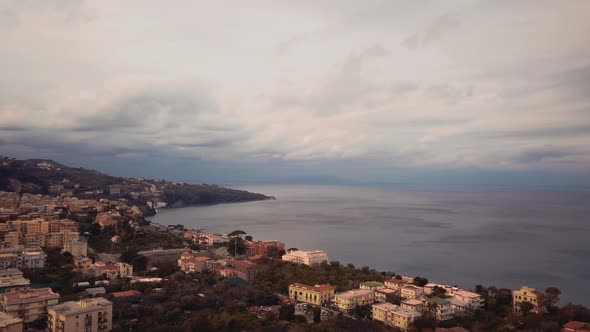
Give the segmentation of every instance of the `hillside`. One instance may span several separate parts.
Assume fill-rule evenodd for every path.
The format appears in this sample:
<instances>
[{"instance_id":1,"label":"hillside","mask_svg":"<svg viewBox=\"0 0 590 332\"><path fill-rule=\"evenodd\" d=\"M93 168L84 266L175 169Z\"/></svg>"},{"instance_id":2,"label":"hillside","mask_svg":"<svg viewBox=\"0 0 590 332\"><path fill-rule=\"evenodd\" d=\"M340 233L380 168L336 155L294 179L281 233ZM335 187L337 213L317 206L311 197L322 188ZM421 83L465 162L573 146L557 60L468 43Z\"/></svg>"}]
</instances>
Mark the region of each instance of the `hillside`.
<instances>
[{"instance_id":1,"label":"hillside","mask_svg":"<svg viewBox=\"0 0 590 332\"><path fill-rule=\"evenodd\" d=\"M116 177L93 170L69 167L50 160L37 159L17 160L4 157L0 157L0 191L53 195L67 195L88 198L97 198L110 197L125 198L144 202L151 201L167 203L165 205L177 207L183 206L251 201L273 199L262 194L225 188L214 185L198 184L191 184L148 179Z\"/></svg>"}]
</instances>

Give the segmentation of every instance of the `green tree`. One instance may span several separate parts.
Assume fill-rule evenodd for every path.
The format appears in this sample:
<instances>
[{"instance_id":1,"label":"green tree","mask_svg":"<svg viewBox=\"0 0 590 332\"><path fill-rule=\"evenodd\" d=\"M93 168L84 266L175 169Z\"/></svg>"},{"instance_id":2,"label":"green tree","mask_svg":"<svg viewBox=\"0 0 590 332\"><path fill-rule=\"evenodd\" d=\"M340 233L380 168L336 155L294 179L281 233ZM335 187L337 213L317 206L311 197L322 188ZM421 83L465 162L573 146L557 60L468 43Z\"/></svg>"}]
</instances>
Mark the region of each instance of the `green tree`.
<instances>
[{"instance_id":1,"label":"green tree","mask_svg":"<svg viewBox=\"0 0 590 332\"><path fill-rule=\"evenodd\" d=\"M244 254L245 250L246 249L244 240L239 237L232 237L228 243L228 251L231 255L236 256Z\"/></svg>"},{"instance_id":2,"label":"green tree","mask_svg":"<svg viewBox=\"0 0 590 332\"><path fill-rule=\"evenodd\" d=\"M545 293L543 297L543 304L546 308L548 311L552 311L556 309L557 304L559 301L559 297L561 293L561 292L558 288L554 287L550 287L545 290Z\"/></svg>"},{"instance_id":3,"label":"green tree","mask_svg":"<svg viewBox=\"0 0 590 332\"><path fill-rule=\"evenodd\" d=\"M313 307L313 310L314 322L317 323L321 322L321 308L319 307Z\"/></svg>"},{"instance_id":4,"label":"green tree","mask_svg":"<svg viewBox=\"0 0 590 332\"><path fill-rule=\"evenodd\" d=\"M441 287L437 286L434 286L432 290L432 296L434 297L438 297L443 298L447 297L447 290Z\"/></svg>"},{"instance_id":5,"label":"green tree","mask_svg":"<svg viewBox=\"0 0 590 332\"><path fill-rule=\"evenodd\" d=\"M277 246L271 245L273 246L269 246L266 251L266 255L273 258L278 258L282 257L285 253L285 251L283 250L279 250Z\"/></svg>"},{"instance_id":6,"label":"green tree","mask_svg":"<svg viewBox=\"0 0 590 332\"><path fill-rule=\"evenodd\" d=\"M422 287L424 287L429 282L427 278L425 278L417 276L417 277L414 278L412 283L417 286Z\"/></svg>"}]
</instances>

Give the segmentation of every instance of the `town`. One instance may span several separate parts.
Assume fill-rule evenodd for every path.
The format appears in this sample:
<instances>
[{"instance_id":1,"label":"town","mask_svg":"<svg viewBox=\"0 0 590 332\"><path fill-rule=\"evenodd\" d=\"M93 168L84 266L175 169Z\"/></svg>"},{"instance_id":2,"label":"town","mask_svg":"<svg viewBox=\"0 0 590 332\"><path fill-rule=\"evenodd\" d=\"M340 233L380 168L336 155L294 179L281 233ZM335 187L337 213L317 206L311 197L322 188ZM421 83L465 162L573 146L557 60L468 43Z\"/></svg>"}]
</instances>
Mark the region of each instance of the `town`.
<instances>
[{"instance_id":1,"label":"town","mask_svg":"<svg viewBox=\"0 0 590 332\"><path fill-rule=\"evenodd\" d=\"M165 202L149 200L138 203L136 198L147 194L112 185L79 195L63 188L76 187L76 182L62 180L67 186L52 186L48 195L0 191L0 331L207 331L278 330L301 331L519 331L589 331L590 311L581 305L558 306L560 291L554 287L538 290L526 286L513 290L478 285L473 289L463 289L455 285L436 284L421 276L406 276L329 260L328 254L318 248L287 248L285 243L274 240L258 240L241 229L223 235L199 229L188 229L181 225L164 226L149 222L144 212L165 206ZM39 168L52 168L52 164L38 163ZM159 190L147 185L146 193Z\"/></svg>"}]
</instances>

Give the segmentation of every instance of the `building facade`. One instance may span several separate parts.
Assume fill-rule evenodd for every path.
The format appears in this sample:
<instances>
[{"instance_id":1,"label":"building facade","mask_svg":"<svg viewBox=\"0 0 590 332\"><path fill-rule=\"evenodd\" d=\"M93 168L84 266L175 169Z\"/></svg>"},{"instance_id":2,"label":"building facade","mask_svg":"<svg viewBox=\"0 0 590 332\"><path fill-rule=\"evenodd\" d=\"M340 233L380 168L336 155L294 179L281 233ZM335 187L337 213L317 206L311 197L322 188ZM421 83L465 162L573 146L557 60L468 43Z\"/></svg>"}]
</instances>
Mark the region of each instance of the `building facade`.
<instances>
[{"instance_id":1,"label":"building facade","mask_svg":"<svg viewBox=\"0 0 590 332\"><path fill-rule=\"evenodd\" d=\"M59 298L59 294L55 293L49 288L43 288L39 289L33 289L23 290L1 294L0 297L0 311L15 317L23 319L23 323L29 323L46 317L47 307L49 306L58 304Z\"/></svg>"},{"instance_id":2,"label":"building facade","mask_svg":"<svg viewBox=\"0 0 590 332\"><path fill-rule=\"evenodd\" d=\"M86 299L78 301L71 301L48 307L47 318L47 332L76 332L80 331L89 332L104 332L111 331L112 327L112 302L102 298L95 298L91 299Z\"/></svg>"},{"instance_id":3,"label":"building facade","mask_svg":"<svg viewBox=\"0 0 590 332\"><path fill-rule=\"evenodd\" d=\"M372 316L374 320L380 321L387 325L391 326L395 326L403 331L407 331L411 325L417 318L421 317L421 313L416 311L405 309L397 305L389 303L380 303L372 305Z\"/></svg>"},{"instance_id":4,"label":"building facade","mask_svg":"<svg viewBox=\"0 0 590 332\"><path fill-rule=\"evenodd\" d=\"M282 256L282 260L287 261L294 263L304 264L309 266L313 265L320 264L325 261L328 261L328 255L323 251L317 250L311 251L307 251L295 250L297 251L292 251Z\"/></svg>"},{"instance_id":5,"label":"building facade","mask_svg":"<svg viewBox=\"0 0 590 332\"><path fill-rule=\"evenodd\" d=\"M23 320L19 318L14 317L5 313L0 312L0 332L22 332L23 330Z\"/></svg>"},{"instance_id":6,"label":"building facade","mask_svg":"<svg viewBox=\"0 0 590 332\"><path fill-rule=\"evenodd\" d=\"M346 312L354 309L358 306L371 305L375 300L375 291L369 290L357 289L334 294L334 302L341 311Z\"/></svg>"},{"instance_id":7,"label":"building facade","mask_svg":"<svg viewBox=\"0 0 590 332\"><path fill-rule=\"evenodd\" d=\"M330 285L317 285L311 286L303 284L295 283L289 286L289 298L296 301L305 302L316 305L323 305L332 299L335 293L335 287Z\"/></svg>"},{"instance_id":8,"label":"building facade","mask_svg":"<svg viewBox=\"0 0 590 332\"><path fill-rule=\"evenodd\" d=\"M521 304L524 302L528 302L532 304L534 308L530 311L536 313L541 313L543 310L543 293L536 290L527 286L522 286L520 289L513 291L513 308L514 312L520 314L521 312Z\"/></svg>"}]
</instances>

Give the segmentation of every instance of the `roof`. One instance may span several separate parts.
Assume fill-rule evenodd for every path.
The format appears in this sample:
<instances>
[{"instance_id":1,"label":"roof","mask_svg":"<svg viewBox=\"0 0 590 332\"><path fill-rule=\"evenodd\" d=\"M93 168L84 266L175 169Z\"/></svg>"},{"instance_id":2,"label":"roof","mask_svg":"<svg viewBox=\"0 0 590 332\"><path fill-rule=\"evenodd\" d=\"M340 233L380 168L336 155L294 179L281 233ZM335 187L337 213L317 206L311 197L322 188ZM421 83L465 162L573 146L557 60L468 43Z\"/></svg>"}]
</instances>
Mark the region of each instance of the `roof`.
<instances>
[{"instance_id":1,"label":"roof","mask_svg":"<svg viewBox=\"0 0 590 332\"><path fill-rule=\"evenodd\" d=\"M383 283L375 281L365 281L367 282L362 282L359 284L369 287L383 287L384 285Z\"/></svg>"},{"instance_id":2,"label":"roof","mask_svg":"<svg viewBox=\"0 0 590 332\"><path fill-rule=\"evenodd\" d=\"M353 290L337 293L336 292L335 297L340 298L346 299L350 299L358 297L365 296L372 294L374 294L374 291L372 290L359 289L355 289Z\"/></svg>"},{"instance_id":3,"label":"roof","mask_svg":"<svg viewBox=\"0 0 590 332\"><path fill-rule=\"evenodd\" d=\"M22 323L22 319L14 317L8 314L1 312L0 313L0 328L3 328L9 326L13 324Z\"/></svg>"},{"instance_id":4,"label":"roof","mask_svg":"<svg viewBox=\"0 0 590 332\"><path fill-rule=\"evenodd\" d=\"M384 310L390 311L394 311L400 306L386 302L383 303L373 304L372 307L374 308L378 308Z\"/></svg>"},{"instance_id":5,"label":"roof","mask_svg":"<svg viewBox=\"0 0 590 332\"><path fill-rule=\"evenodd\" d=\"M320 292L335 290L335 287L328 284L322 285L316 285L312 286L303 284L296 283L292 283L289 287L299 288L304 289L309 291Z\"/></svg>"},{"instance_id":6,"label":"roof","mask_svg":"<svg viewBox=\"0 0 590 332\"><path fill-rule=\"evenodd\" d=\"M403 285L408 283L407 281L396 279L391 279L386 281L385 282L385 283L389 283L394 284Z\"/></svg>"},{"instance_id":7,"label":"roof","mask_svg":"<svg viewBox=\"0 0 590 332\"><path fill-rule=\"evenodd\" d=\"M133 297L144 295L140 292L135 290L129 290L127 291L115 292L111 294L114 298L118 298Z\"/></svg>"},{"instance_id":8,"label":"roof","mask_svg":"<svg viewBox=\"0 0 590 332\"><path fill-rule=\"evenodd\" d=\"M55 293L49 288L42 288L38 289L30 289L7 293L1 295L7 300L7 305L11 305L17 303L25 303L36 302L40 300L47 299L59 299L59 294Z\"/></svg>"},{"instance_id":9,"label":"roof","mask_svg":"<svg viewBox=\"0 0 590 332\"><path fill-rule=\"evenodd\" d=\"M392 294L396 294L399 292L393 289L387 288L382 288L375 291L379 293L391 294L394 293Z\"/></svg>"},{"instance_id":10,"label":"roof","mask_svg":"<svg viewBox=\"0 0 590 332\"><path fill-rule=\"evenodd\" d=\"M569 329L576 330L588 327L589 324L587 323L582 322L578 321L571 321L567 323L562 327Z\"/></svg>"},{"instance_id":11,"label":"roof","mask_svg":"<svg viewBox=\"0 0 590 332\"><path fill-rule=\"evenodd\" d=\"M232 265L234 268L242 270L248 269L252 269L256 267L257 266L253 263L248 261L240 260L230 260L232 261L228 261L228 264Z\"/></svg>"},{"instance_id":12,"label":"roof","mask_svg":"<svg viewBox=\"0 0 590 332\"><path fill-rule=\"evenodd\" d=\"M76 315L96 311L100 307L111 306L113 303L103 298L96 298L94 299L86 299L78 301L70 301L66 302L53 306L48 307L48 310L51 310L65 316Z\"/></svg>"},{"instance_id":13,"label":"roof","mask_svg":"<svg viewBox=\"0 0 590 332\"><path fill-rule=\"evenodd\" d=\"M401 301L401 302L407 305L412 305L410 306L419 305L423 304L422 301L414 299L408 299Z\"/></svg>"},{"instance_id":14,"label":"roof","mask_svg":"<svg viewBox=\"0 0 590 332\"><path fill-rule=\"evenodd\" d=\"M426 299L426 302L433 303L438 304L436 305L441 305L450 304L450 301L437 297L432 297L434 298L430 298Z\"/></svg>"}]
</instances>

